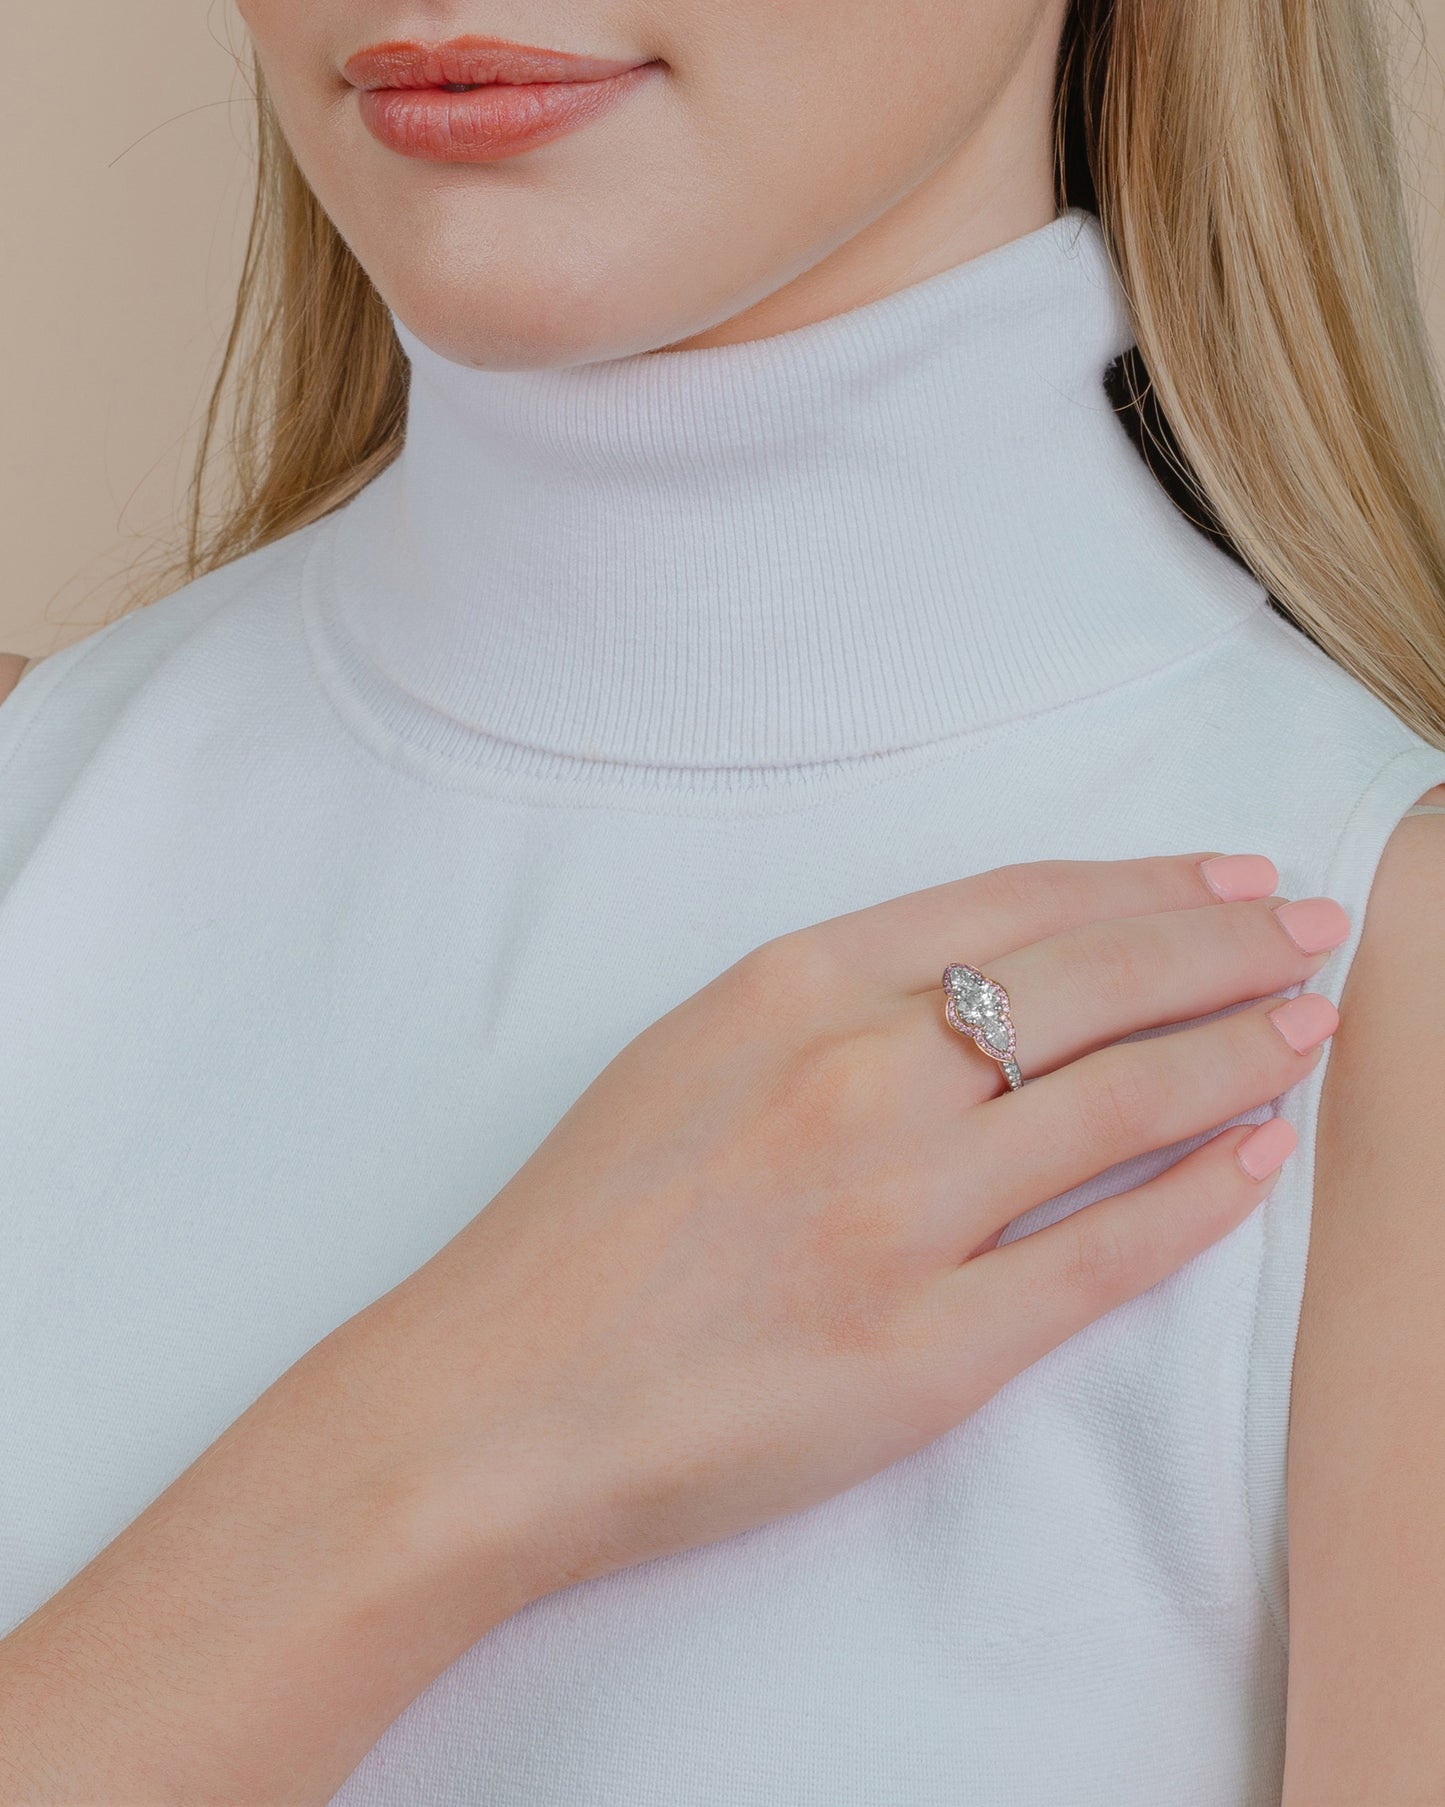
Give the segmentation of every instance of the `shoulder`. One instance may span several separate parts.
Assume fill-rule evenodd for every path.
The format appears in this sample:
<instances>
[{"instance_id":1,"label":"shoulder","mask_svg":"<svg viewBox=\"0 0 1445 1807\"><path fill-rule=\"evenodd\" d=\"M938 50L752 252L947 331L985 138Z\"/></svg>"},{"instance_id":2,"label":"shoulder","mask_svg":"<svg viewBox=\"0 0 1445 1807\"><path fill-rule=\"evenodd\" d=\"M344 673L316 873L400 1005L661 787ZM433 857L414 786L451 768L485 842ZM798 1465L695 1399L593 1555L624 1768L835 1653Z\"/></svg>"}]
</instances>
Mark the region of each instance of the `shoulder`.
<instances>
[{"instance_id":1,"label":"shoulder","mask_svg":"<svg viewBox=\"0 0 1445 1807\"><path fill-rule=\"evenodd\" d=\"M1347 830L1356 840L1380 836L1366 858L1363 843L1352 850L1358 878L1371 877L1385 828L1445 769L1445 752L1431 748L1383 699L1274 606L1260 606L1220 639L1197 664L1178 669L1161 688L1164 702L1180 709L1179 741L1209 760L1211 768L1190 777L1206 785L1212 777L1256 815L1275 802L1281 829L1328 860L1337 857L1332 845ZM1321 875L1280 867L1287 883L1316 882ZM1411 763L1421 769L1415 791L1407 793ZM1354 910L1363 899L1340 899Z\"/></svg>"},{"instance_id":2,"label":"shoulder","mask_svg":"<svg viewBox=\"0 0 1445 1807\"><path fill-rule=\"evenodd\" d=\"M1352 1207L1332 1201L1356 1197L1355 1181L1383 1177L1382 1162L1396 1179L1428 1172L1437 1182L1445 1180L1445 1139L1424 1104L1445 1097L1445 852L1445 787L1442 783L1417 799L1418 813L1407 813L1393 826L1379 858L1341 1000L1341 1026L1334 1040L1320 1100L1317 1194L1326 1204L1319 1226L1328 1236L1331 1224ZM1387 1152L1377 1132L1399 1127L1399 1144ZM1445 1200L1437 1200L1439 1221L1445 1233Z\"/></svg>"},{"instance_id":3,"label":"shoulder","mask_svg":"<svg viewBox=\"0 0 1445 1807\"><path fill-rule=\"evenodd\" d=\"M1370 886L1358 942L1340 1000L1341 1022L1329 1059L1320 1102L1317 1194L1322 1245L1340 1218L1357 1211L1360 1183L1395 1181L1400 1199L1418 1199L1422 1178L1445 1186L1445 1139L1428 1103L1445 1098L1445 861L1445 784L1418 797L1419 814L1405 813L1388 835ZM1430 1199L1430 1217L1438 1220L1445 1254L1445 1195Z\"/></svg>"},{"instance_id":4,"label":"shoulder","mask_svg":"<svg viewBox=\"0 0 1445 1807\"><path fill-rule=\"evenodd\" d=\"M1318 1116L1314 1202L1292 1391L1289 1443L1290 1679L1286 1807L1322 1798L1435 1799L1445 1792L1445 1673L1440 1626L1445 1625L1445 1355L1440 1306L1445 1249L1445 814L1419 814L1400 819L1381 853L1341 1001L1341 1022L1328 1057ZM1419 802L1445 811L1445 786L1438 786Z\"/></svg>"},{"instance_id":5,"label":"shoulder","mask_svg":"<svg viewBox=\"0 0 1445 1807\"><path fill-rule=\"evenodd\" d=\"M286 598L316 532L325 523L318 521L196 579L161 599L120 615L44 658L27 661L8 654L0 662L0 774L17 760L46 759L73 746L82 753L100 739L157 670L220 615Z\"/></svg>"},{"instance_id":6,"label":"shoulder","mask_svg":"<svg viewBox=\"0 0 1445 1807\"><path fill-rule=\"evenodd\" d=\"M155 602L123 614L48 656L22 664L17 656L9 662L10 689L0 703L0 894L7 889L82 776L136 720L156 721L165 696L192 721L210 716L228 700L239 714L265 700L265 685L278 669L273 651L290 643L303 562L326 517L197 579Z\"/></svg>"},{"instance_id":7,"label":"shoulder","mask_svg":"<svg viewBox=\"0 0 1445 1807\"><path fill-rule=\"evenodd\" d=\"M0 702L3 702L18 682L28 664L32 662L23 655L7 653L0 653Z\"/></svg>"}]
</instances>

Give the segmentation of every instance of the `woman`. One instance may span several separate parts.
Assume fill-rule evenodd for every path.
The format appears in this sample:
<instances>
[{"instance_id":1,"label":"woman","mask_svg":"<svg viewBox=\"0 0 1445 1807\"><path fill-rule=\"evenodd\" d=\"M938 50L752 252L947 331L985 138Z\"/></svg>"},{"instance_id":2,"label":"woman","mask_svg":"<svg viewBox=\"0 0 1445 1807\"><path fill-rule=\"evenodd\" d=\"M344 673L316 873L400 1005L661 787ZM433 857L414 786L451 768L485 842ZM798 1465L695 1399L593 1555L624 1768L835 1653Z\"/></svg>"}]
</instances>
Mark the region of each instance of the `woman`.
<instances>
[{"instance_id":1,"label":"woman","mask_svg":"<svg viewBox=\"0 0 1445 1807\"><path fill-rule=\"evenodd\" d=\"M782 1804L1406 1802L1445 1793L1440 1160L1428 1105L1442 1089L1445 468L1374 44L1353 0L1170 9L730 0L556 11L248 0L262 93L262 193L239 317L260 347L237 427L242 493L170 594L27 671L0 713L7 1329L0 1793L17 1800Z\"/></svg>"}]
</instances>

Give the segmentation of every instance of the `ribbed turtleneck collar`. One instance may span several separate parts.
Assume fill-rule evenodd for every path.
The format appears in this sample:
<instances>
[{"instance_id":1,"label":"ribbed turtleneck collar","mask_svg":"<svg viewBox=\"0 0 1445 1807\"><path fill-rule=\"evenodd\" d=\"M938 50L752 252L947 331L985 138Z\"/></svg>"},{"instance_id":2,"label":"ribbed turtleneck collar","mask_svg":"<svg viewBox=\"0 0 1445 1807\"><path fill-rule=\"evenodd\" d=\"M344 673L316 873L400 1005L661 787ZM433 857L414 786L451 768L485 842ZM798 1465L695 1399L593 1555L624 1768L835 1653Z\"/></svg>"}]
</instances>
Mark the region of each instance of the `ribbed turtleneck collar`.
<instances>
[{"instance_id":1,"label":"ribbed turtleneck collar","mask_svg":"<svg viewBox=\"0 0 1445 1807\"><path fill-rule=\"evenodd\" d=\"M599 761L622 767L735 769L808 766L911 748L1087 695L1185 655L1263 603L1260 586L1183 519L1137 455L1101 387L1105 366L1133 340L1128 313L1096 216L1075 208L1009 243L859 308L761 340L560 367L494 371L450 362L395 323L412 368L407 435L400 458L332 519L319 617L353 679L395 733L449 755L544 767Z\"/></svg>"}]
</instances>

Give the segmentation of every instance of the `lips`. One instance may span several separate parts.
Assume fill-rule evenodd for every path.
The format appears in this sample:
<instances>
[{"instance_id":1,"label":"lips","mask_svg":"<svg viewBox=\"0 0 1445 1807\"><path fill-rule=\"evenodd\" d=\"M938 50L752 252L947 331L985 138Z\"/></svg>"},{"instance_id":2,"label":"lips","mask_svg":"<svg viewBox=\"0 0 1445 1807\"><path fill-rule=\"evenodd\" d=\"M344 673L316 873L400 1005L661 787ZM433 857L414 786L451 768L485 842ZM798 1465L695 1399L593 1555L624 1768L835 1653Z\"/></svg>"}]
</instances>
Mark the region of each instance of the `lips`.
<instances>
[{"instance_id":1,"label":"lips","mask_svg":"<svg viewBox=\"0 0 1445 1807\"><path fill-rule=\"evenodd\" d=\"M637 60L602 59L470 35L430 46L410 41L392 41L357 51L342 68L347 81L359 88L440 88L450 85L561 83L609 79L638 66Z\"/></svg>"},{"instance_id":2,"label":"lips","mask_svg":"<svg viewBox=\"0 0 1445 1807\"><path fill-rule=\"evenodd\" d=\"M438 162L483 162L513 156L559 137L599 118L635 87L662 68L662 63L596 58L488 38L468 37L437 44L393 41L358 50L342 67L346 80L359 90L358 102L364 126L380 143L403 156Z\"/></svg>"}]
</instances>

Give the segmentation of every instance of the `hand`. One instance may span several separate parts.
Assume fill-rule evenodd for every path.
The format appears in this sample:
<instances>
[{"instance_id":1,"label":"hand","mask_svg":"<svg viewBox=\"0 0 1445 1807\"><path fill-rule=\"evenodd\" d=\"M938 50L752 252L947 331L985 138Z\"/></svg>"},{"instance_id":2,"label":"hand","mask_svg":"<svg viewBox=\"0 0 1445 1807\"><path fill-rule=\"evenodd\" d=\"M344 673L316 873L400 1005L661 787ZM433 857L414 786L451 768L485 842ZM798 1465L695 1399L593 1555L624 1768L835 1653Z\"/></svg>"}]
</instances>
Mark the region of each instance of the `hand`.
<instances>
[{"instance_id":1,"label":"hand","mask_svg":"<svg viewBox=\"0 0 1445 1807\"><path fill-rule=\"evenodd\" d=\"M604 1070L492 1203L418 1271L310 1349L98 1555L0 1644L0 1791L6 1800L329 1801L382 1731L457 1656L530 1600L576 1580L716 1539L821 1501L932 1440L1073 1330L1164 1276L1238 1222L1262 1196L1291 1136L1281 1123L1228 1130L1149 1183L1000 1246L1012 1218L1132 1154L1202 1132L1282 1092L1309 1072L1336 1018L1324 999L1250 1002L1309 976L1319 965L1285 930L1322 949L1348 927L1329 902L1214 901L1193 859L1019 866L913 894L771 941L647 1029ZM1002 1094L998 1068L942 1022L941 972L963 956L1010 990L1027 1085ZM1238 1005L1235 1014L1138 1044L1116 1038ZM1256 894L1277 882L1267 860L1210 866L1257 879ZM1248 1173L1235 1157L1243 1144L1266 1155Z\"/></svg>"},{"instance_id":2,"label":"hand","mask_svg":"<svg viewBox=\"0 0 1445 1807\"><path fill-rule=\"evenodd\" d=\"M382 1336L386 1422L410 1425L408 1463L429 1476L448 1536L465 1540L471 1514L495 1526L501 1499L526 1548L531 1594L731 1534L823 1500L915 1450L971 1414L1012 1376L1088 1322L1162 1278L1241 1221L1270 1188L1234 1158L1256 1126L1232 1127L1145 1185L998 1247L1010 1220L1129 1157L1195 1135L1280 1094L1309 1074L1337 1017L1326 999L1265 997L1315 973L1326 955L1302 952L1274 911L1280 898L1219 902L1191 858L1022 865L911 894L780 937L749 954L622 1049L490 1205L423 1267L349 1324ZM1008 1093L998 1067L942 1020L941 971L952 958L978 965L1009 991L1026 1085ZM1348 930L1343 912L1324 899L1301 907L1317 943ZM1264 998L1217 1020L1132 1044L1117 1038ZM1260 1176L1293 1145L1285 1124L1259 1131ZM1267 860L1241 865L1274 884Z\"/></svg>"}]
</instances>

